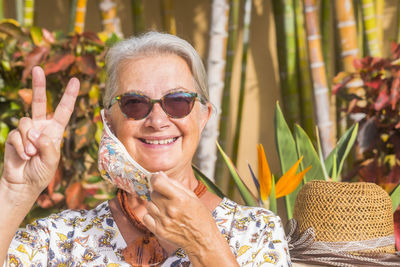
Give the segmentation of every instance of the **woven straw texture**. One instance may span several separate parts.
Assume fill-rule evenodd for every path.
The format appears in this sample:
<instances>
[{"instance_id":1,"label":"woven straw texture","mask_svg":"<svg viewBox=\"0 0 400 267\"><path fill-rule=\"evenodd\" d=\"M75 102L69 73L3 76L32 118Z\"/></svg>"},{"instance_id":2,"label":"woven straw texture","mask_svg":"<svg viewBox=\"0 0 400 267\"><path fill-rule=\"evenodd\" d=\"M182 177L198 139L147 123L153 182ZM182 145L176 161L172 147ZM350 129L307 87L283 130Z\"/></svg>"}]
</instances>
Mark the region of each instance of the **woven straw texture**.
<instances>
[{"instance_id":1,"label":"woven straw texture","mask_svg":"<svg viewBox=\"0 0 400 267\"><path fill-rule=\"evenodd\" d=\"M387 193L377 185L372 183L350 183L317 181L310 181L304 185L298 193L294 209L294 217L298 222L298 226L301 233L311 227L314 229L316 236L316 241L332 242L349 241L359 241L373 239L393 235L394 231L393 218L391 200ZM394 245L358 252L377 252L394 253L395 249Z\"/></svg>"}]
</instances>

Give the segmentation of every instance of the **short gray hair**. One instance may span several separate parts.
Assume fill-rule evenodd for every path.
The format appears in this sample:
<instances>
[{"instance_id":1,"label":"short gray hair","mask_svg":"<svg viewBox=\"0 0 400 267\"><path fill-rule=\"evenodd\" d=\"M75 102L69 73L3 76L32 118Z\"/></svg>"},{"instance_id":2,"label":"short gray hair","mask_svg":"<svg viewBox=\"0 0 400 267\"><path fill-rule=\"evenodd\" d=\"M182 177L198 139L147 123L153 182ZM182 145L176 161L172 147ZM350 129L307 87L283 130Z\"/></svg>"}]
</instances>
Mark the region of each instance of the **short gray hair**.
<instances>
[{"instance_id":1,"label":"short gray hair","mask_svg":"<svg viewBox=\"0 0 400 267\"><path fill-rule=\"evenodd\" d=\"M195 83L196 89L203 99L209 102L209 95L208 90L207 77L205 69L201 59L196 50L186 41L176 36L170 34L155 32L149 32L137 37L133 37L119 42L108 51L106 58L106 69L108 77L103 100L104 107L107 108L110 103L113 96L118 88L118 69L121 62L127 59L133 59L142 56L146 56L168 54L174 54L184 59L187 63L191 71Z\"/></svg>"}]
</instances>

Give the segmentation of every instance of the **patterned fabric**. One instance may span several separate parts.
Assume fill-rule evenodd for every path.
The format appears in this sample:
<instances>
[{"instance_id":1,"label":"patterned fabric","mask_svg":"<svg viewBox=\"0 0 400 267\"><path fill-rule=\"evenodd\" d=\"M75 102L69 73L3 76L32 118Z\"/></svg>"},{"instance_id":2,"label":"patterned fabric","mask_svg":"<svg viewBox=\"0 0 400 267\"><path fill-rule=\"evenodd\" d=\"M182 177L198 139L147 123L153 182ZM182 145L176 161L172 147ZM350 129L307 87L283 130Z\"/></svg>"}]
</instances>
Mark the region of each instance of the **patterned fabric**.
<instances>
[{"instance_id":1,"label":"patterned fabric","mask_svg":"<svg viewBox=\"0 0 400 267\"><path fill-rule=\"evenodd\" d=\"M119 188L130 193L135 193L142 198L146 200L150 200L150 195L151 187L150 182L151 173L146 170L142 167L132 158L123 145L112 132L104 114L104 110L101 110L101 114L103 121L103 131L98 152L98 166L101 176L107 181L113 184Z\"/></svg>"},{"instance_id":2,"label":"patterned fabric","mask_svg":"<svg viewBox=\"0 0 400 267\"><path fill-rule=\"evenodd\" d=\"M44 219L40 219L23 229L17 232L10 246L5 266L67 266L71 267L80 266L91 266L106 267L129 266L123 259L121 251L127 246L111 214L108 202L104 202L94 209L89 211L77 211L67 210ZM230 200L225 198L213 212L213 216L220 231L226 239L240 266L291 266L290 259L282 225L280 219L271 212L262 208L248 207L241 206ZM189 258L182 249L179 249L163 263L162 267L179 267L190 266Z\"/></svg>"}]
</instances>

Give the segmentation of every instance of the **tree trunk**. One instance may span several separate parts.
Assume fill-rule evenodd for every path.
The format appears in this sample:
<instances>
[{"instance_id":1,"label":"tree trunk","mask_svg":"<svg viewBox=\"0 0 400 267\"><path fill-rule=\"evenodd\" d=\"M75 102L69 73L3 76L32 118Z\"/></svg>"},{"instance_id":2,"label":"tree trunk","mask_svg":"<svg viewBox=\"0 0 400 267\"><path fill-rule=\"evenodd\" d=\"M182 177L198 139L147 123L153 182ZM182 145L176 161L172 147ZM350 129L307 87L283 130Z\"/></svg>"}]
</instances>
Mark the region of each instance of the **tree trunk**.
<instances>
[{"instance_id":1,"label":"tree trunk","mask_svg":"<svg viewBox=\"0 0 400 267\"><path fill-rule=\"evenodd\" d=\"M303 128L312 140L315 140L315 136L314 133L315 129L313 96L312 95L313 86L312 85L311 74L309 66L309 57L307 51L307 44L305 28L303 5L302 1L295 1L296 24L297 38L296 37L297 45L298 66L299 80L298 86L299 88L299 97L301 113L301 124Z\"/></svg>"},{"instance_id":2,"label":"tree trunk","mask_svg":"<svg viewBox=\"0 0 400 267\"><path fill-rule=\"evenodd\" d=\"M25 0L24 11L24 25L25 27L29 27L33 26L34 14L34 9L35 1L33 0Z\"/></svg>"},{"instance_id":3,"label":"tree trunk","mask_svg":"<svg viewBox=\"0 0 400 267\"><path fill-rule=\"evenodd\" d=\"M226 49L227 27L229 6L226 0L212 0L212 7L210 27L210 35L209 52L207 62L208 81L210 101L214 106L215 108L214 112L203 131L196 157L196 161L201 171L208 177L214 181L215 167L217 156L217 149L216 144L219 134L218 130L222 97L224 86L224 78Z\"/></svg>"},{"instance_id":4,"label":"tree trunk","mask_svg":"<svg viewBox=\"0 0 400 267\"><path fill-rule=\"evenodd\" d=\"M383 28L384 12L385 0L375 0L376 21L376 25L378 37L379 44L381 53L383 52Z\"/></svg>"},{"instance_id":5,"label":"tree trunk","mask_svg":"<svg viewBox=\"0 0 400 267\"><path fill-rule=\"evenodd\" d=\"M381 57L382 55L380 48L380 45L376 23L376 14L375 10L374 1L372 0L362 0L362 6L363 16L364 28L366 39L367 45L368 55L374 57Z\"/></svg>"},{"instance_id":6,"label":"tree trunk","mask_svg":"<svg viewBox=\"0 0 400 267\"><path fill-rule=\"evenodd\" d=\"M110 35L114 32L117 36L122 37L123 35L121 29L121 25L119 17L117 15L117 8L116 3L112 0L101 0L99 6L101 10L102 18L103 31L109 34Z\"/></svg>"},{"instance_id":7,"label":"tree trunk","mask_svg":"<svg viewBox=\"0 0 400 267\"><path fill-rule=\"evenodd\" d=\"M74 32L77 33L81 33L84 31L85 21L86 10L87 0L78 0L77 2L75 16Z\"/></svg>"},{"instance_id":8,"label":"tree trunk","mask_svg":"<svg viewBox=\"0 0 400 267\"><path fill-rule=\"evenodd\" d=\"M354 71L353 61L358 55L359 51L357 47L357 34L356 25L352 0L335 0L335 9L336 13L337 25L339 32L341 48L341 54L343 70L350 72Z\"/></svg>"},{"instance_id":9,"label":"tree trunk","mask_svg":"<svg viewBox=\"0 0 400 267\"><path fill-rule=\"evenodd\" d=\"M296 53L296 29L294 5L292 0L276 0L272 2L273 6L277 48L279 67L279 71L281 94L284 113L289 126L291 129L295 123L300 123L301 114L298 87L298 79L296 61L297 58Z\"/></svg>"},{"instance_id":10,"label":"tree trunk","mask_svg":"<svg viewBox=\"0 0 400 267\"><path fill-rule=\"evenodd\" d=\"M132 0L132 12L133 22L134 34L137 35L143 33L145 30L144 11L144 8L143 1L141 0Z\"/></svg>"},{"instance_id":11,"label":"tree trunk","mask_svg":"<svg viewBox=\"0 0 400 267\"><path fill-rule=\"evenodd\" d=\"M313 87L315 108L317 125L320 132L321 142L323 154L325 158L331 151L333 146L332 126L332 122L329 115L329 111L330 105L328 87L327 83L325 67L322 54L321 39L316 9L315 0L305 0L304 3L305 10L306 28L308 44L308 48L310 59L311 71L313 82Z\"/></svg>"},{"instance_id":12,"label":"tree trunk","mask_svg":"<svg viewBox=\"0 0 400 267\"><path fill-rule=\"evenodd\" d=\"M219 144L224 151L228 152L227 142L229 129L230 124L229 115L231 111L230 104L231 87L232 75L234 63L234 58L236 50L237 37L238 33L238 26L239 8L240 0L230 0L229 21L228 25L229 30L226 57L227 62L226 63L223 94L221 106L221 113L219 131ZM222 156L218 153L215 174L215 179L218 185L225 187L223 179L226 167Z\"/></svg>"},{"instance_id":13,"label":"tree trunk","mask_svg":"<svg viewBox=\"0 0 400 267\"><path fill-rule=\"evenodd\" d=\"M24 17L23 18L24 13L24 9L23 0L15 0L16 10L16 18L18 22L22 25L23 25L23 21Z\"/></svg>"},{"instance_id":14,"label":"tree trunk","mask_svg":"<svg viewBox=\"0 0 400 267\"><path fill-rule=\"evenodd\" d=\"M245 0L245 6L243 23L242 48L241 73L240 88L238 104L238 109L236 119L235 131L233 140L232 159L234 165L237 165L238 154L239 152L240 134L242 122L243 107L245 94L246 76L247 63L249 42L250 36L250 30L252 7L252 0ZM235 182L231 179L228 188L228 195L234 195Z\"/></svg>"},{"instance_id":15,"label":"tree trunk","mask_svg":"<svg viewBox=\"0 0 400 267\"><path fill-rule=\"evenodd\" d=\"M162 0L161 3L161 10L163 22L163 30L171 34L176 35L176 23L173 11L173 0Z\"/></svg>"}]
</instances>

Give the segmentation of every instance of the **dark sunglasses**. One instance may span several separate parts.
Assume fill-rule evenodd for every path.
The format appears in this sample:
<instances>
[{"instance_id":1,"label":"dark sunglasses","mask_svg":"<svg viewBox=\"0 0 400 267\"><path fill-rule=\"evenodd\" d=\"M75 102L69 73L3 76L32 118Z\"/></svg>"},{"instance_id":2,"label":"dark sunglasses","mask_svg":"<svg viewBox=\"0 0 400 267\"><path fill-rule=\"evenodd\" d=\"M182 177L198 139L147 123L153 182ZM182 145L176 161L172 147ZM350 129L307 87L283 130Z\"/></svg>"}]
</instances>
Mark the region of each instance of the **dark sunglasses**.
<instances>
[{"instance_id":1,"label":"dark sunglasses","mask_svg":"<svg viewBox=\"0 0 400 267\"><path fill-rule=\"evenodd\" d=\"M121 110L124 115L128 118L136 120L140 120L146 118L150 113L155 103L159 103L162 108L166 114L170 117L175 118L182 118L186 116L190 113L193 108L195 101L198 100L203 104L207 103L205 102L199 94L192 92L175 92L169 93L165 95L160 99L152 99L140 93L134 92L130 92L117 96L112 99L108 108L109 108L116 102L118 102Z\"/></svg>"}]
</instances>

